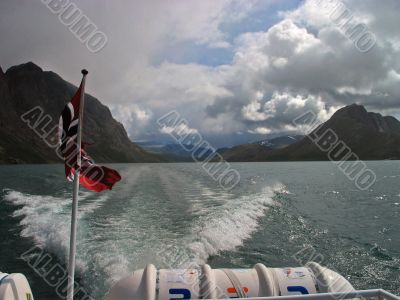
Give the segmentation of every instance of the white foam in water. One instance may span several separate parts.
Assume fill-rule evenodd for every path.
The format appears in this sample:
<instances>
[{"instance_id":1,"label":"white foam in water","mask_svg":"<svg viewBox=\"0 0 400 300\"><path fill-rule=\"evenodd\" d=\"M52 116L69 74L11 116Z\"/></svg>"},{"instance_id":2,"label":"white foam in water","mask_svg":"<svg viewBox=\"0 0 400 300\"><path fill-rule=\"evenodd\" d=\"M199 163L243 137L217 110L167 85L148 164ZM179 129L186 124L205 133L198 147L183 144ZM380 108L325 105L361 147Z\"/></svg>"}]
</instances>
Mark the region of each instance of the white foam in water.
<instances>
[{"instance_id":1,"label":"white foam in water","mask_svg":"<svg viewBox=\"0 0 400 300\"><path fill-rule=\"evenodd\" d=\"M171 241L171 248L163 244L159 246L165 249L160 251L160 255L164 257L161 262L168 267L177 268L184 268L194 262L200 264L206 263L210 256L216 255L222 251L233 251L238 247L256 231L259 226L259 222L262 217L266 215L269 206L274 205L273 197L277 192L285 194L288 193L283 184L276 184L270 187L264 187L261 192L249 195L242 196L235 198L229 194L221 195L221 192L216 193L206 188L206 197L202 201L196 200L194 204L195 209L190 211L194 215L200 215L191 225L190 233L184 237L180 237L178 242ZM218 197L223 201L217 206L209 206L209 200L214 201ZM178 263L176 260L177 256L179 259Z\"/></svg>"},{"instance_id":2,"label":"white foam in water","mask_svg":"<svg viewBox=\"0 0 400 300\"><path fill-rule=\"evenodd\" d=\"M32 237L40 247L48 249L51 252L64 257L67 253L69 230L67 222L67 216L63 216L64 207L67 206L69 201L62 199L49 196L38 196L25 194L15 191L8 191L4 199L9 202L16 205L22 205L23 207L17 210L13 214L14 217L23 217L20 223L23 227L21 234L22 237Z\"/></svg>"},{"instance_id":3,"label":"white foam in water","mask_svg":"<svg viewBox=\"0 0 400 300\"><path fill-rule=\"evenodd\" d=\"M132 216L133 212L128 209L122 214L115 216L110 216L107 224L103 223L106 229L99 228L99 233L103 235L103 239L95 241L88 246L89 255L88 260L94 260L98 270L101 270L101 274L87 274L84 283L91 288L95 297L100 297L105 290L118 280L124 277L135 269L143 267L147 263L154 263L158 268L167 267L177 268L188 266L192 261L200 264L206 262L209 256L217 254L221 251L233 251L254 233L258 228L260 219L266 214L269 206L274 204L273 197L277 191L285 193L284 185L278 184L271 187L265 187L261 192L235 198L230 194L221 195L220 191L216 192L207 188L195 202L195 212L191 211L196 217L194 222L185 224L188 228L187 233L183 235L173 235L174 229L154 226L146 228L144 233L139 230L141 221ZM221 200L218 206L211 206L209 201ZM145 219L150 218L151 211L147 211L148 216L141 216ZM175 217L172 215L165 215L166 219ZM184 200L191 202L191 197ZM195 190L203 190L200 186Z\"/></svg>"},{"instance_id":4,"label":"white foam in water","mask_svg":"<svg viewBox=\"0 0 400 300\"><path fill-rule=\"evenodd\" d=\"M96 299L101 299L111 285L136 268L143 267L143 263L153 263L159 267L183 267L190 262L205 263L209 257L224 251L233 251L254 233L259 226L259 221L267 212L269 206L274 204L273 197L276 192L286 193L285 187L280 184L264 187L260 192L236 197L232 194L208 188L199 182L195 192L184 196L180 201L187 201L193 207L186 212L190 217L181 225L188 228L178 235L173 228L159 226L152 223L143 227L143 223L152 220L152 210L138 211L134 205L122 206L124 210L101 217L96 215L96 211L110 196L85 192L80 195L79 211L77 271L82 277L84 286L88 288ZM4 199L14 205L23 205L14 212L14 216L22 218L21 223L23 229L20 235L33 238L37 244L66 261L69 245L71 199L48 196L31 195L9 190ZM174 183L172 179L164 185L171 190ZM168 245L174 246L170 252L165 251ZM181 185L177 185L175 192L179 192ZM174 216L166 215L167 219Z\"/></svg>"},{"instance_id":5,"label":"white foam in water","mask_svg":"<svg viewBox=\"0 0 400 300\"><path fill-rule=\"evenodd\" d=\"M218 254L221 251L231 251L238 247L256 231L258 227L260 218L266 214L269 205L273 205L273 197L276 192L285 190L283 185L279 184L272 187L265 187L261 193L243 196L236 199L229 200L215 211L205 215L195 225L193 229L193 240L189 247L194 254L197 263L205 263L209 256Z\"/></svg>"},{"instance_id":6,"label":"white foam in water","mask_svg":"<svg viewBox=\"0 0 400 300\"><path fill-rule=\"evenodd\" d=\"M72 199L68 198L61 198L50 196L45 196L25 194L17 191L8 190L4 198L8 202L23 207L13 212L13 217L23 217L19 224L23 226L21 233L21 237L26 237L33 238L36 244L42 248L56 255L65 262L67 258L69 247L70 225L70 216ZM80 195L80 201L78 213L78 220L82 219L85 215L94 211L99 207L107 200L106 196L97 197L97 200L82 204L82 201L88 198L92 194L88 192L82 192ZM80 272L85 269L85 263L78 259L77 262L77 271Z\"/></svg>"}]
</instances>

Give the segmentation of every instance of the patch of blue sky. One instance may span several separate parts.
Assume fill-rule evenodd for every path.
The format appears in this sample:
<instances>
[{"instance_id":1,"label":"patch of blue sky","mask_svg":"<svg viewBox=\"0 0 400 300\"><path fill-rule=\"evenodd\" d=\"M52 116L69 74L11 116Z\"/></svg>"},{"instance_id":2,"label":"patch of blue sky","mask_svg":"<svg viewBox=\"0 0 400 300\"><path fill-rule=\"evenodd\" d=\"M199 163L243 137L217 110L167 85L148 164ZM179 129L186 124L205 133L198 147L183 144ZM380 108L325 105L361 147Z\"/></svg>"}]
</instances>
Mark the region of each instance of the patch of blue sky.
<instances>
[{"instance_id":1,"label":"patch of blue sky","mask_svg":"<svg viewBox=\"0 0 400 300\"><path fill-rule=\"evenodd\" d=\"M210 66L217 66L225 64L229 64L232 60L232 48L210 48L206 45L193 43L194 42L181 42L179 43L172 43L165 48L162 53L157 56L153 58L153 64L156 65L160 64L166 61L170 63L183 64L193 63L198 64Z\"/></svg>"},{"instance_id":2,"label":"patch of blue sky","mask_svg":"<svg viewBox=\"0 0 400 300\"><path fill-rule=\"evenodd\" d=\"M226 39L232 46L227 48L212 48L207 45L191 42L171 43L166 47L162 53L153 59L153 63L157 65L165 61L172 63L181 64L193 63L210 66L218 66L231 63L234 55L233 47L236 38L242 34L248 32L254 32L265 31L272 26L281 20L280 12L294 9L299 6L302 0L290 0L286 1L278 1L272 4L270 2L266 5L262 5L262 0L254 11L241 21L236 23L231 23L221 24L220 29L226 35Z\"/></svg>"},{"instance_id":3,"label":"patch of blue sky","mask_svg":"<svg viewBox=\"0 0 400 300\"><path fill-rule=\"evenodd\" d=\"M221 24L221 30L229 35L228 41L232 43L236 37L237 37L241 34L248 32L255 32L266 31L272 26L280 21L282 17L279 14L279 12L292 10L298 7L303 1L301 0L288 0L284 1L283 0L270 3L269 1L265 1L266 5L262 5L264 1L260 1L260 4L256 6L257 8L248 16L240 22L232 24Z\"/></svg>"}]
</instances>

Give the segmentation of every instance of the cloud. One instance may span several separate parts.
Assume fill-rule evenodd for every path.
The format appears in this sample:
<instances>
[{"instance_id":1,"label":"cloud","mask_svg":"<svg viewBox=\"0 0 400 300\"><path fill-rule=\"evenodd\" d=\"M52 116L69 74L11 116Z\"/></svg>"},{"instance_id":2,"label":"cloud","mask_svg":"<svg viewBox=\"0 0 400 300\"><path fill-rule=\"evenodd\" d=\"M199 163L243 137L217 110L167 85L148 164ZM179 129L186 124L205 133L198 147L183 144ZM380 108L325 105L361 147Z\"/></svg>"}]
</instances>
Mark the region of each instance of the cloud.
<instances>
[{"instance_id":1,"label":"cloud","mask_svg":"<svg viewBox=\"0 0 400 300\"><path fill-rule=\"evenodd\" d=\"M293 127L292 121L301 114L310 110L317 114L319 120L324 121L330 117L337 108L356 102L364 104L370 109L385 111L399 109L399 68L395 56L400 50L396 50L396 38L380 29L384 36L379 36L377 45L367 53L360 53L354 44L329 17L328 12L318 11L311 1L306 1L296 9L288 12L281 13L282 19L265 31L244 33L238 36L232 46L233 59L231 64L213 67L196 64L174 64L166 62L156 67L150 68L137 83L136 98L140 98L153 105L179 108L192 125L206 135L234 135L238 132L254 134L277 134L302 132L302 128ZM361 11L357 11L357 7L346 1L344 3L353 9L355 20L365 22L372 32L384 19L384 10L379 10L380 15L376 15L376 3L372 1L363 2Z\"/></svg>"},{"instance_id":2,"label":"cloud","mask_svg":"<svg viewBox=\"0 0 400 300\"><path fill-rule=\"evenodd\" d=\"M225 33L220 29L221 25L234 22L237 22L246 17L248 13L252 10L256 2L243 0L230 1L226 0L220 1L206 0L204 1L173 1L166 5L167 14L171 16L168 22L172 30L170 35L174 41L191 40L198 44L207 46L213 48L226 48L231 46Z\"/></svg>"},{"instance_id":3,"label":"cloud","mask_svg":"<svg viewBox=\"0 0 400 300\"><path fill-rule=\"evenodd\" d=\"M322 122L326 121L339 107L333 107L327 108L322 98L311 95L296 95L286 92L279 93L275 92L270 99L264 100L263 104L254 101L242 108L243 119L252 122L255 126L259 126L260 124L267 125L267 127L257 127L249 131L251 133L267 134L273 132L280 132L297 131L293 126L293 120L294 120L305 112L311 112L317 116L317 121ZM268 128L268 130L262 130L259 128ZM256 111L252 110L256 107Z\"/></svg>"},{"instance_id":4,"label":"cloud","mask_svg":"<svg viewBox=\"0 0 400 300\"><path fill-rule=\"evenodd\" d=\"M176 126L163 126L163 127L159 129L161 133L166 134L170 134L174 133L179 135L180 136L184 136L198 133L197 129L191 128L186 124L183 122Z\"/></svg>"},{"instance_id":5,"label":"cloud","mask_svg":"<svg viewBox=\"0 0 400 300\"><path fill-rule=\"evenodd\" d=\"M90 72L87 83L88 91L112 107L113 115L124 124L133 139L157 139L166 135L158 129L155 119L172 110L177 110L188 122L188 129L196 130L217 143L234 143L266 134L278 134L297 131L292 124L292 119L308 110L314 111L320 120L326 120L337 108L356 102L383 113L400 113L400 82L400 40L398 33L400 3L396 0L387 0L379 3L373 0L346 0L342 3L352 12L354 22L363 22L377 38L376 46L366 53L359 52L353 42L332 19L330 7L316 6L317 0L301 1L298 7L284 11L268 11L275 23L265 23L264 17L256 14L260 9L281 1L236 0L172 1L157 0L120 3L89 0L78 5L108 37L109 43L100 53L93 55L73 36L43 4L25 0L17 2L9 0L0 2L0 36L5 43L0 54L0 61L7 66L33 60L46 69L55 71L73 83L78 84L79 71L84 65ZM202 56L213 56L216 47L232 58L228 64L206 65L199 61L182 63L168 61L165 55L166 50L182 57L188 48ZM266 24L265 28L237 34L232 28L251 19L252 23ZM9 26L17 21L19 26Z\"/></svg>"},{"instance_id":6,"label":"cloud","mask_svg":"<svg viewBox=\"0 0 400 300\"><path fill-rule=\"evenodd\" d=\"M265 135L271 133L272 131L271 129L264 127L258 127L253 130L248 130L248 132L252 134L256 134Z\"/></svg>"},{"instance_id":7,"label":"cloud","mask_svg":"<svg viewBox=\"0 0 400 300\"><path fill-rule=\"evenodd\" d=\"M377 37L377 44L371 51L364 53L358 51L354 44L330 18L328 12L317 9L312 0L304 2L298 9L280 14L284 18L264 32L249 32L238 37L236 41L234 59L227 74L235 74L226 78L225 87L229 87L234 97L218 98L206 108L209 117L214 118L223 114L234 117L237 122L244 123L250 133L262 132L256 128L267 128L273 132L296 131L291 122L296 117L308 110L314 111L323 122L338 108L355 102L363 104L368 108L380 111L399 111L400 107L399 76L398 60L394 59L399 55L399 39L391 29L387 32L383 30L377 30L381 35ZM364 22L372 32L377 28L384 27L385 19L384 11L400 6L394 1L388 1L388 6L384 9L374 1L354 1L357 3L343 1L353 11L355 22ZM399 23L391 17L388 27L392 28L393 23ZM362 8L357 12L358 5Z\"/></svg>"},{"instance_id":8,"label":"cloud","mask_svg":"<svg viewBox=\"0 0 400 300\"><path fill-rule=\"evenodd\" d=\"M254 121L264 121L268 119L269 118L273 117L273 111L269 111L265 109L264 108L261 112L261 103L256 100L254 100L247 105L242 108L242 113L243 117L245 120Z\"/></svg>"},{"instance_id":9,"label":"cloud","mask_svg":"<svg viewBox=\"0 0 400 300\"><path fill-rule=\"evenodd\" d=\"M132 138L136 135L140 133L146 126L151 118L153 114L150 110L146 110L142 109L137 105L123 106L125 105L111 105L110 108L112 112L113 116L117 116L117 119L123 124L127 131L129 136Z\"/></svg>"},{"instance_id":10,"label":"cloud","mask_svg":"<svg viewBox=\"0 0 400 300\"><path fill-rule=\"evenodd\" d=\"M389 0L380 5L374 1L342 1L342 5L335 10L328 6L315 6L316 0L308 0L296 10L282 14L298 26L302 26L312 33L321 41L324 51L313 51L314 56L311 62L312 77L317 79L318 88L330 92L336 101L345 104L356 101L362 102L373 109L398 108L399 104L397 100L400 94L388 86L388 81L392 87L399 84L398 75L400 71L398 60L400 39L394 32L394 28L399 25L398 18L394 18L393 10L398 10L400 6L399 1ZM345 33L358 24L364 24L369 31L377 37L377 44L367 53L360 53ZM350 25L344 26L346 19L338 17L345 11L351 15L352 19ZM317 87L309 83L302 86L309 89ZM297 72L296 68L291 68L290 71Z\"/></svg>"}]
</instances>

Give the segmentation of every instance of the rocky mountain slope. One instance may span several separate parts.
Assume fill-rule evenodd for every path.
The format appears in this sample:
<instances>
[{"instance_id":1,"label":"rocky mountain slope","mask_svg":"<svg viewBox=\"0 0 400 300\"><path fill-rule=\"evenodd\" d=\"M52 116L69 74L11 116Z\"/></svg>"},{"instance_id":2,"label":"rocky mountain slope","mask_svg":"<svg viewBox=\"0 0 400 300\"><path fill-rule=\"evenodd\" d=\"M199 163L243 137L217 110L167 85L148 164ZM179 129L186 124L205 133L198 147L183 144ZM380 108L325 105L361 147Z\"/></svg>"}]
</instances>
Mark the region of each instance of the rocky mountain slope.
<instances>
[{"instance_id":1,"label":"rocky mountain slope","mask_svg":"<svg viewBox=\"0 0 400 300\"><path fill-rule=\"evenodd\" d=\"M281 149L272 150L268 149L263 149L256 145L250 148L247 152L240 147L241 151L222 154L227 161L284 161L329 160L327 152L320 150L314 143L310 137L320 136L329 129L334 131L337 136L339 141L343 141L360 159L367 160L400 159L400 123L396 118L389 116L383 116L377 113L369 112L361 105L353 104L340 109L327 121L301 140Z\"/></svg>"},{"instance_id":2,"label":"rocky mountain slope","mask_svg":"<svg viewBox=\"0 0 400 300\"><path fill-rule=\"evenodd\" d=\"M217 152L223 156L225 160L230 161L256 161L263 160L266 155L274 150L281 149L286 147L291 144L305 137L300 135L296 135L294 136L280 136L275 138L258 141L250 144L243 144L235 146L231 148L218 149Z\"/></svg>"},{"instance_id":3,"label":"rocky mountain slope","mask_svg":"<svg viewBox=\"0 0 400 300\"><path fill-rule=\"evenodd\" d=\"M187 151L183 145L176 143L161 143L150 141L143 142L135 142L137 144L148 152L153 154L158 155L164 159L169 162L193 162L192 153L191 151ZM205 153L201 156L205 158L213 153L213 151L211 148L203 148L201 147L196 150L197 153ZM193 147L190 145L186 145L186 149L190 149Z\"/></svg>"},{"instance_id":4,"label":"rocky mountain slope","mask_svg":"<svg viewBox=\"0 0 400 300\"><path fill-rule=\"evenodd\" d=\"M9 68L5 73L0 69L0 163L46 163L61 162L53 149L46 145L38 135L21 120L21 115L37 106L41 107L44 114L48 114L52 120L51 125L57 124L61 111L76 91L77 87L65 81L58 75L52 72L44 71L38 66L31 62ZM150 154L137 145L131 142L122 124L118 122L113 118L109 109L98 100L86 93L83 132L83 140L91 145L87 147L90 154L97 162L156 162L161 160L155 154ZM77 84L80 79L79 73L77 73Z\"/></svg>"}]
</instances>

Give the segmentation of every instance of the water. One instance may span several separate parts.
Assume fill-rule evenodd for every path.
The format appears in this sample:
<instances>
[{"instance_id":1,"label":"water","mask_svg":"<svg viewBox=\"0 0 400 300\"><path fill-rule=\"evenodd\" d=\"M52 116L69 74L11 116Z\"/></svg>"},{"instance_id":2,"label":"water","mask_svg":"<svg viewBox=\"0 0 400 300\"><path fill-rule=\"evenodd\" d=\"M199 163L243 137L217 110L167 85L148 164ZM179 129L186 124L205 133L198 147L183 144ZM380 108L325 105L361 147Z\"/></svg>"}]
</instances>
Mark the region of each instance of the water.
<instances>
[{"instance_id":1,"label":"water","mask_svg":"<svg viewBox=\"0 0 400 300\"><path fill-rule=\"evenodd\" d=\"M159 267L184 267L189 262L208 263L213 267L250 267L259 262L271 267L298 266L293 254L306 247L313 247L323 260L323 264L340 272L357 288L383 288L400 295L400 239L399 235L400 189L400 163L395 161L368 162L377 175L377 181L369 191L360 191L331 162L245 163L231 164L241 175L241 183L230 192L223 191L198 165L189 163L171 164L120 164L112 166L119 170L123 178L113 191L97 194L86 191L80 192L79 214L77 272L79 283L96 299L101 299L113 283L131 271L151 263ZM54 290L19 257L35 244L51 256L53 264L65 265L68 249L72 186L64 181L62 165L19 165L0 167L0 270L4 272L21 272L27 275L37 299L58 299Z\"/></svg>"}]
</instances>

